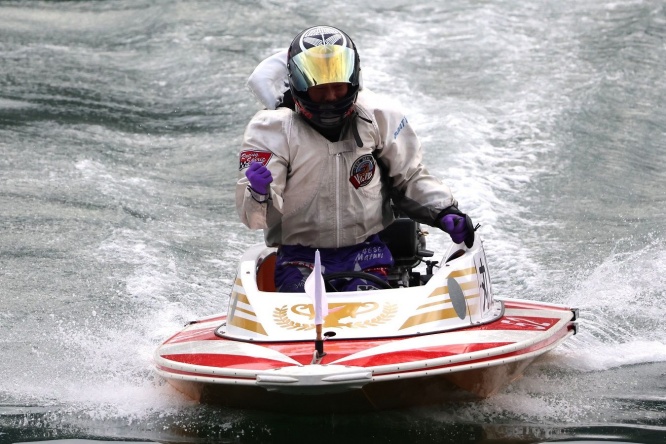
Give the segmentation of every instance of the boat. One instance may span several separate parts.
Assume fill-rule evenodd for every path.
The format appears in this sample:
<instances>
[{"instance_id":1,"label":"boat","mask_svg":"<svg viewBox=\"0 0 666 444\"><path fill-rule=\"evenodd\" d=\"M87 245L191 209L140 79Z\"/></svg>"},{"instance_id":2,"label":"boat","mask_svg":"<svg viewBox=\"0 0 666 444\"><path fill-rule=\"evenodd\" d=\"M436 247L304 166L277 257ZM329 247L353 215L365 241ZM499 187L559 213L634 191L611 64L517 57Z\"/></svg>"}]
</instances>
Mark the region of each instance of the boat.
<instances>
[{"instance_id":1,"label":"boat","mask_svg":"<svg viewBox=\"0 0 666 444\"><path fill-rule=\"evenodd\" d=\"M577 332L578 309L562 305L494 296L485 252L478 232L471 247L446 241L440 258L425 247L426 232L413 220L400 218L381 234L396 259L386 288L350 292L336 291L335 284L344 279L359 276L357 272L323 275L328 313L319 325L315 323L318 306L308 293L276 293L273 278L277 250L260 244L249 247L240 258L226 312L193 321L158 347L153 358L157 373L183 394L199 402L239 408L280 411L321 412L355 412L403 408L434 404L482 399L497 393L519 377L533 361L559 345Z\"/></svg>"}]
</instances>

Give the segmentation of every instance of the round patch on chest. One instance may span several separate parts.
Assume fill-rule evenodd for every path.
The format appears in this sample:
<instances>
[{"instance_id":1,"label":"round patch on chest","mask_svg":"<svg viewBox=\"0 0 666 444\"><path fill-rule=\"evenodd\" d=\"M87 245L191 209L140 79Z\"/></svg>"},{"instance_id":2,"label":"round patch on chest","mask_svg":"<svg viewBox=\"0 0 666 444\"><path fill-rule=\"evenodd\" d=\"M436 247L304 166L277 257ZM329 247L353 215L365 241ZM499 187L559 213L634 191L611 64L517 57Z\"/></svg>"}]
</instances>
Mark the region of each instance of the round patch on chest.
<instances>
[{"instance_id":1,"label":"round patch on chest","mask_svg":"<svg viewBox=\"0 0 666 444\"><path fill-rule=\"evenodd\" d=\"M373 179L376 169L376 165L373 157L370 153L365 155L361 156L352 164L349 180L356 189L366 186Z\"/></svg>"}]
</instances>

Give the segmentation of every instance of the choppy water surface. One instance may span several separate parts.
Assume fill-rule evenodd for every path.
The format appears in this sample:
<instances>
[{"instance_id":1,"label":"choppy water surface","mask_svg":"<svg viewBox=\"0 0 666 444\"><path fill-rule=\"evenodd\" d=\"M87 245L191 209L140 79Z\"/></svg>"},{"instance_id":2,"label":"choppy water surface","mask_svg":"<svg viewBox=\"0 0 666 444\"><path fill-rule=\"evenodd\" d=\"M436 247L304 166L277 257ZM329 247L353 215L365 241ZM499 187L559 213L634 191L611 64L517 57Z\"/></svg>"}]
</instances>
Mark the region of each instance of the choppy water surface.
<instances>
[{"instance_id":1,"label":"choppy water surface","mask_svg":"<svg viewBox=\"0 0 666 444\"><path fill-rule=\"evenodd\" d=\"M568 439L589 439L655 443L666 441L666 240L664 236L666 200L666 10L661 1L441 2L376 1L370 5L297 1L141 1L0 2L0 442L76 439L176 442L302 442L305 436L320 442L539 442ZM494 398L479 403L355 416L337 415L302 417L206 407L190 403L153 374L151 356L155 347L189 320L225 310L238 256L248 244L261 241L260 234L246 230L237 220L232 197L239 143L246 123L259 106L243 84L258 61L287 45L299 30L321 22L339 26L354 38L361 53L365 86L397 98L422 137L428 167L451 185L462 207L481 223L497 294L573 305L582 309L581 333L530 368L525 376Z\"/></svg>"}]
</instances>

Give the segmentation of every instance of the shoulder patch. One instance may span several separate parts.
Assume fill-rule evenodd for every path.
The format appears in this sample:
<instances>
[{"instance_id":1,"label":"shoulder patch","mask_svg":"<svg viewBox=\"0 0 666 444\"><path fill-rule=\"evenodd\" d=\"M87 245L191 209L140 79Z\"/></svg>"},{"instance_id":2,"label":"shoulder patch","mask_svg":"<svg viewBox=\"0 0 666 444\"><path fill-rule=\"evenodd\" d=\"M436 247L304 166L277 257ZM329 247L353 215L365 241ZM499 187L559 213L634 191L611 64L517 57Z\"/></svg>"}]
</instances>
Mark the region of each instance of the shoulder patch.
<instances>
[{"instance_id":1,"label":"shoulder patch","mask_svg":"<svg viewBox=\"0 0 666 444\"><path fill-rule=\"evenodd\" d=\"M253 162L258 162L265 166L267 165L269 161L272 156L272 153L263 151L242 151L240 154L240 158L239 171L249 167Z\"/></svg>"},{"instance_id":2,"label":"shoulder patch","mask_svg":"<svg viewBox=\"0 0 666 444\"><path fill-rule=\"evenodd\" d=\"M376 168L376 165L373 157L370 153L362 156L360 156L352 165L349 179L352 185L357 189L368 185L374 176Z\"/></svg>"}]
</instances>

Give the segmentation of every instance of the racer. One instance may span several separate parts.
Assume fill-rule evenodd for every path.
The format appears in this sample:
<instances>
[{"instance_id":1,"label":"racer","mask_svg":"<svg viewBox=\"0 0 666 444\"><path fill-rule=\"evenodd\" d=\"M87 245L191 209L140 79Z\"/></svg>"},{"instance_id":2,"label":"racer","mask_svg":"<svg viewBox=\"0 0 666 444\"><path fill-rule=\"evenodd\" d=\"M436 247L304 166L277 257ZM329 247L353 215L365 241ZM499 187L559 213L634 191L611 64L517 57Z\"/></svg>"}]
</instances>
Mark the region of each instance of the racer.
<instances>
[{"instance_id":1,"label":"racer","mask_svg":"<svg viewBox=\"0 0 666 444\"><path fill-rule=\"evenodd\" d=\"M266 245L278 247L275 280L277 291L302 292L305 280L313 268L314 251L319 248L323 272L363 271L386 279L387 271L393 264L391 253L378 234L395 220L395 209L418 222L442 229L457 243L474 244L474 229L470 217L461 212L448 186L430 174L422 162L421 144L405 115L388 100L362 87L360 60L356 46L346 33L332 26L315 26L300 32L288 48L286 62L278 55L263 61L247 82L267 108L256 113L247 126L241 147L236 196L237 211L243 223L251 229L263 229ZM364 279L354 279L346 284L346 290L376 288L377 284ZM280 82L289 87L280 91Z\"/></svg>"}]
</instances>

